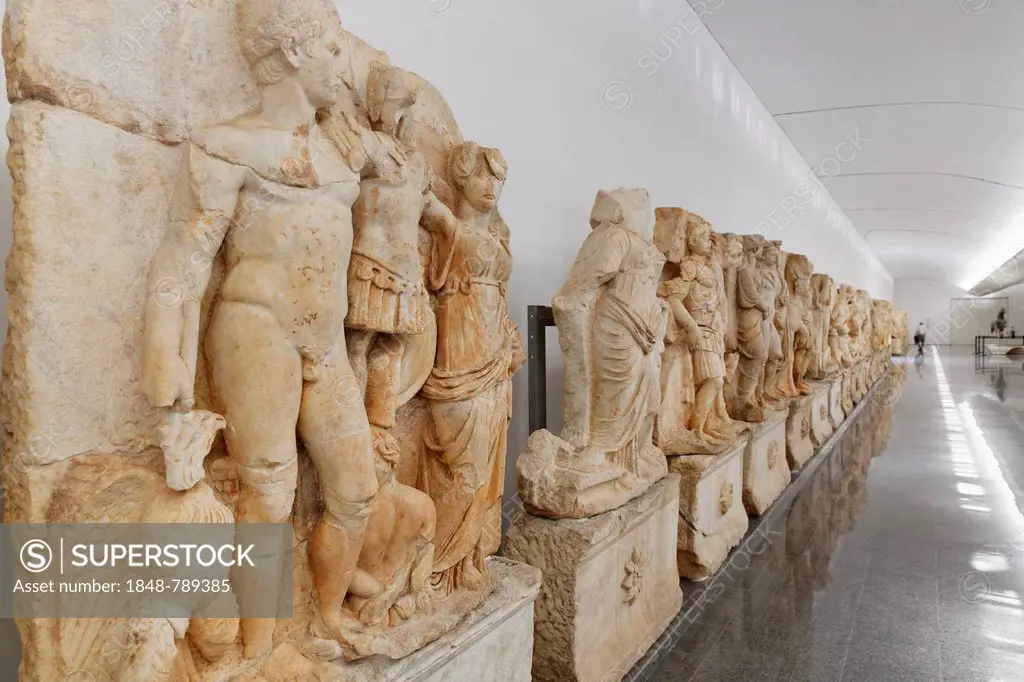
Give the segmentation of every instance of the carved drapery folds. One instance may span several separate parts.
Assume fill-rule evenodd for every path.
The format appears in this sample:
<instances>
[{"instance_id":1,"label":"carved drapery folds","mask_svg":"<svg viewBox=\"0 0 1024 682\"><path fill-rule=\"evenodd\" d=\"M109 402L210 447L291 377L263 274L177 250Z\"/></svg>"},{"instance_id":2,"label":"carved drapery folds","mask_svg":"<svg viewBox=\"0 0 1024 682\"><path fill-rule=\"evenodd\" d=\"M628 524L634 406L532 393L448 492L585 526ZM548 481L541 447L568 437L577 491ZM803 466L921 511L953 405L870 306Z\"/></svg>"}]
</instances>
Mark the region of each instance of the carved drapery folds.
<instances>
[{"instance_id":1,"label":"carved drapery folds","mask_svg":"<svg viewBox=\"0 0 1024 682\"><path fill-rule=\"evenodd\" d=\"M520 497L533 514L556 518L592 516L616 508L638 496L668 472L665 457L653 442L654 423L660 406L659 373L668 314L656 293L665 259L651 241L654 216L646 189L622 189L598 192L591 216L591 233L586 238L568 278L552 302L565 364L564 428L560 438L545 429L531 435L526 451L518 460Z\"/></svg>"}]
</instances>

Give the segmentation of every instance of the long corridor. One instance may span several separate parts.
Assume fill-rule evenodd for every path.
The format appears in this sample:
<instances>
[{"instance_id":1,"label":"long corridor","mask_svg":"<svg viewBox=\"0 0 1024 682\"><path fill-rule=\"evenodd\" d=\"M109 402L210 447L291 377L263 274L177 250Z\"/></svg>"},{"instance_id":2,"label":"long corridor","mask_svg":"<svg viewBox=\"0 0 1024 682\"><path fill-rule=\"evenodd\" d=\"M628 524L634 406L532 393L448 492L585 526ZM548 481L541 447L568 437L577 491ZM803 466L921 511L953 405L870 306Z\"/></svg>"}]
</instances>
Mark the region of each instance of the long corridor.
<instances>
[{"instance_id":1,"label":"long corridor","mask_svg":"<svg viewBox=\"0 0 1024 682\"><path fill-rule=\"evenodd\" d=\"M977 362L968 349L950 349L927 348L923 357L902 359L890 379L882 382L830 451L815 460L715 576L703 584L683 584L688 599L681 615L632 674L640 680L802 680L823 681L954 680L1024 680L1024 368L1020 362Z\"/></svg>"}]
</instances>

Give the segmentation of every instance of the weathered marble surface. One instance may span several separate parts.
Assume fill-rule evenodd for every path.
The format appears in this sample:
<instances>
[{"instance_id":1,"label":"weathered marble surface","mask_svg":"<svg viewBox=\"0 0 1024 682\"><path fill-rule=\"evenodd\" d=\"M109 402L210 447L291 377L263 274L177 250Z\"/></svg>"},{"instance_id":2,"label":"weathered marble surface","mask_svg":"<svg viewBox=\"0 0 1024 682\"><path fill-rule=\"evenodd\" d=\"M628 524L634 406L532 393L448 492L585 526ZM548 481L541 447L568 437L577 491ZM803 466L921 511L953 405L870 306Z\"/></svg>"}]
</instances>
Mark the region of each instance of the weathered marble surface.
<instances>
[{"instance_id":1,"label":"weathered marble surface","mask_svg":"<svg viewBox=\"0 0 1024 682\"><path fill-rule=\"evenodd\" d=\"M820 448L836 429L831 414L831 382L811 382L813 400L811 410L812 421L811 426L811 438L816 448Z\"/></svg>"},{"instance_id":2,"label":"weathered marble surface","mask_svg":"<svg viewBox=\"0 0 1024 682\"><path fill-rule=\"evenodd\" d=\"M695 580L702 580L710 576L723 564L730 550L738 544L749 528L749 520L743 504L744 456L748 439L745 435L734 450L717 455L694 455L669 458L669 470L680 475L680 500L677 560L680 576ZM780 456L780 467L786 469L783 452Z\"/></svg>"},{"instance_id":3,"label":"weathered marble surface","mask_svg":"<svg viewBox=\"0 0 1024 682\"><path fill-rule=\"evenodd\" d=\"M824 273L814 273L811 278L811 294L810 355L807 376L813 379L822 380L834 372L834 361L830 344L832 313L838 298L838 292L834 279Z\"/></svg>"},{"instance_id":4,"label":"weathered marble surface","mask_svg":"<svg viewBox=\"0 0 1024 682\"><path fill-rule=\"evenodd\" d=\"M758 516L763 515L791 482L792 476L786 456L786 425L789 414L785 411L770 413L764 422L752 426L749 442L744 451L743 460L743 504L749 516Z\"/></svg>"},{"instance_id":5,"label":"weathered marble surface","mask_svg":"<svg viewBox=\"0 0 1024 682\"><path fill-rule=\"evenodd\" d=\"M791 400L786 429L787 460L792 471L798 471L814 455L815 447L811 434L812 428L812 416L813 396L802 396Z\"/></svg>"},{"instance_id":6,"label":"weathered marble surface","mask_svg":"<svg viewBox=\"0 0 1024 682\"><path fill-rule=\"evenodd\" d=\"M657 208L654 242L667 259L657 293L666 303L670 312L666 344L661 366L661 408L658 416L656 442L666 455L715 454L731 449L745 427L731 418L728 412L725 391L728 306L730 302L726 289L726 275L722 267L722 257L715 248L726 249L725 238L713 232L709 223L699 216L680 208Z\"/></svg>"},{"instance_id":7,"label":"weathered marble surface","mask_svg":"<svg viewBox=\"0 0 1024 682\"><path fill-rule=\"evenodd\" d=\"M781 252L779 256L779 269L783 276L782 289L777 298L775 321L780 343L777 363L766 368L764 397L776 410L791 398L807 394L808 388L804 380L810 359L810 330L812 319L812 295L810 279L814 268L807 257L800 254Z\"/></svg>"},{"instance_id":8,"label":"weathered marble surface","mask_svg":"<svg viewBox=\"0 0 1024 682\"><path fill-rule=\"evenodd\" d=\"M856 404L855 393L857 381L856 370L852 368L842 375L841 403L842 411L845 415L851 414Z\"/></svg>"},{"instance_id":9,"label":"weathered marble surface","mask_svg":"<svg viewBox=\"0 0 1024 682\"><path fill-rule=\"evenodd\" d=\"M830 379L828 392L829 414L832 422L836 428L846 419L847 413L844 407L844 381L842 377Z\"/></svg>"},{"instance_id":10,"label":"weathered marble surface","mask_svg":"<svg viewBox=\"0 0 1024 682\"><path fill-rule=\"evenodd\" d=\"M781 290L781 277L777 268L777 251L769 250L767 241L760 235L743 235L743 260L737 271L736 302L738 365L736 370L735 389L729 409L730 415L735 419L748 422L759 422L765 420L764 379L773 344L778 345L778 334L774 323L776 298Z\"/></svg>"},{"instance_id":11,"label":"weathered marble surface","mask_svg":"<svg viewBox=\"0 0 1024 682\"><path fill-rule=\"evenodd\" d=\"M621 679L675 616L682 604L682 593L679 587L675 548L679 518L679 478L673 474L654 484L647 492L615 510L581 520L552 520L526 515L517 520L506 537L504 552L508 557L543 569L543 585L537 602L533 679L546 681L573 680L600 682Z\"/></svg>"},{"instance_id":12,"label":"weathered marble surface","mask_svg":"<svg viewBox=\"0 0 1024 682\"><path fill-rule=\"evenodd\" d=\"M590 230L567 280L552 302L565 364L564 427L560 438L545 429L533 433L517 464L520 498L533 514L555 518L581 518L609 511L640 495L666 474L665 456L654 442L654 426L661 405L660 382L661 357L668 319L666 304L656 295L665 259L653 243L654 212L646 189L621 189L598 192L591 215Z\"/></svg>"},{"instance_id":13,"label":"weathered marble surface","mask_svg":"<svg viewBox=\"0 0 1024 682\"><path fill-rule=\"evenodd\" d=\"M121 1L103 4L10 0L3 46L12 110L9 128L15 211L7 284L11 295L2 394L8 521L137 519L145 500L188 499L199 517L292 522L296 545L315 557L296 561L296 618L274 623L232 622L213 635L203 622L169 625L159 618L142 623L129 651L136 678L157 680L186 668L197 681L218 664L253 677L272 650L299 649L343 676L348 660L378 653L400 658L450 630L495 587L483 560L498 547L511 376L523 362L518 336L504 309L511 264L508 230L496 209L507 168L498 151L465 142L440 93L420 77L390 65L388 57L340 28L335 5L325 0ZM57 629L25 624L25 678L60 678L106 636L119 639L124 632L90 631L85 623L68 622ZM486 462L487 474L469 488L416 490L413 472L432 461L443 478L446 466ZM346 303L364 343L347 358L342 315ZM494 365L482 381L475 360L446 351L473 347ZM265 231L278 218L295 222L287 240ZM102 484L78 474L101 460L107 464ZM278 330L244 305L255 301L278 318ZM425 290L447 302L435 324ZM470 447L458 440L469 422L479 432ZM401 239L374 244L374 231L401 233ZM97 678L124 673L113 668L87 671ZM480 512L463 528L469 507Z\"/></svg>"},{"instance_id":14,"label":"weathered marble surface","mask_svg":"<svg viewBox=\"0 0 1024 682\"><path fill-rule=\"evenodd\" d=\"M503 679L525 682L531 680L531 659L534 646L534 616L541 585L541 570L498 557L491 557L486 560L498 586L475 611L444 636L403 659L393 662L378 656L341 667L311 662L292 646L280 647L267 662L263 678L253 678L260 682L278 679L332 682L362 682L368 680L387 682L414 680L425 682L443 682L454 680L486 679L497 674Z\"/></svg>"}]
</instances>

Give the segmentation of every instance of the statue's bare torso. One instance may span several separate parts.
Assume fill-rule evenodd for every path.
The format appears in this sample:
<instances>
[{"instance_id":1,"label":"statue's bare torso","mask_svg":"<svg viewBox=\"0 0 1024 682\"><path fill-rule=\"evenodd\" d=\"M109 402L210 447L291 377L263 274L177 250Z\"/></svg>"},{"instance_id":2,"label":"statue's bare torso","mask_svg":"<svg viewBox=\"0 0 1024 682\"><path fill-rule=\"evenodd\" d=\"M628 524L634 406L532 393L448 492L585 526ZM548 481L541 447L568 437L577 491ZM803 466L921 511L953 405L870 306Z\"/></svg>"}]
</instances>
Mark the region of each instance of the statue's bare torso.
<instances>
[{"instance_id":1,"label":"statue's bare torso","mask_svg":"<svg viewBox=\"0 0 1024 682\"><path fill-rule=\"evenodd\" d=\"M316 141L317 131L284 131L270 128L251 118L244 118L197 135L196 144L214 165L223 164L230 167L221 171L235 182L207 182L207 191L234 193L236 197L232 222L226 234L223 247L226 275L220 290L220 301L258 305L269 310L292 343L305 354L322 355L343 341L347 302L347 275L352 247L352 206L359 194L359 178L331 146L309 141L310 134Z\"/></svg>"}]
</instances>

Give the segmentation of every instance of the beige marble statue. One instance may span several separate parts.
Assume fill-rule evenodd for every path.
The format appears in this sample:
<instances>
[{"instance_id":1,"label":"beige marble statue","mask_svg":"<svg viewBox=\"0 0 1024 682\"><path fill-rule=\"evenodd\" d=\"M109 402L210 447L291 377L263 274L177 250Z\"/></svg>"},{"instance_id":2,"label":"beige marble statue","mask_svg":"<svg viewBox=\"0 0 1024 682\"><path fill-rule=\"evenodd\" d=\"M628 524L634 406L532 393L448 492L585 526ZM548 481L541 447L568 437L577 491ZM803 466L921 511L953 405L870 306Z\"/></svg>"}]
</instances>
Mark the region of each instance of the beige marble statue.
<instances>
[{"instance_id":1,"label":"beige marble statue","mask_svg":"<svg viewBox=\"0 0 1024 682\"><path fill-rule=\"evenodd\" d=\"M775 302L781 280L778 276L776 264L768 265L767 242L762 235L744 235L743 240L743 264L738 268L736 294L738 350L740 357L737 369L736 394L729 410L730 415L735 419L748 422L761 422L766 418L761 390L774 327Z\"/></svg>"},{"instance_id":2,"label":"beige marble statue","mask_svg":"<svg viewBox=\"0 0 1024 682\"><path fill-rule=\"evenodd\" d=\"M517 461L520 497L532 514L556 518L579 518L592 516L614 509L645 492L668 472L665 457L653 442L655 420L660 407L660 360L667 323L666 304L656 296L665 259L652 242L654 215L646 189L621 189L598 192L591 216L591 228L567 280L552 302L565 364L564 428L560 438L543 429L531 435L526 452Z\"/></svg>"},{"instance_id":3,"label":"beige marble statue","mask_svg":"<svg viewBox=\"0 0 1024 682\"><path fill-rule=\"evenodd\" d=\"M725 301L722 309L725 322L725 364L724 397L726 405L730 405L734 401L736 392L736 375L740 357L739 350L738 327L737 289L738 271L743 263L743 236L731 233L719 234L715 233L714 237L722 271L725 294Z\"/></svg>"},{"instance_id":4,"label":"beige marble statue","mask_svg":"<svg viewBox=\"0 0 1024 682\"><path fill-rule=\"evenodd\" d=\"M699 216L678 208L658 208L656 212L654 242L667 259L658 294L668 305L670 313L666 346L662 361L661 380L662 402L658 419L657 444L667 455L716 454L730 448L742 428L733 422L727 412L724 391L726 369L724 356L727 325L723 314L727 303L724 274L714 247L714 234L709 223Z\"/></svg>"},{"instance_id":5,"label":"beige marble statue","mask_svg":"<svg viewBox=\"0 0 1024 682\"><path fill-rule=\"evenodd\" d=\"M844 372L852 367L854 360L850 334L852 323L854 288L845 284L839 286L836 305L833 309L831 321L829 343L835 372Z\"/></svg>"},{"instance_id":6,"label":"beige marble statue","mask_svg":"<svg viewBox=\"0 0 1024 682\"><path fill-rule=\"evenodd\" d=\"M873 331L871 321L871 310L872 306L870 294L866 290L858 289L854 293L851 333L851 341L855 348L854 353L857 359L867 358L871 352Z\"/></svg>"},{"instance_id":7,"label":"beige marble statue","mask_svg":"<svg viewBox=\"0 0 1024 682\"><path fill-rule=\"evenodd\" d=\"M326 510L308 546L322 617L331 635L355 656L361 654L342 609L354 574L377 482L366 413L361 404L335 400L334 385L356 382L345 350L344 321L348 303L347 276L352 244L352 207L359 194L359 175L339 153L309 154L310 136L317 129L316 110L336 103L342 86L340 25L334 7L318 0L307 0L285 11L280 1L250 0L239 5L239 28L244 54L263 90L262 109L195 134L185 158L184 179L173 198L171 220L153 262L144 341L144 387L154 407L190 410L193 400L200 302L210 279L212 257L225 245L226 273L205 339L213 383L227 423L227 447L241 478L240 522L280 523L289 520L297 482L296 432L316 465ZM241 624L246 657L259 658L271 653L274 620L248 619ZM178 281L181 268L192 287L182 307L161 306L162 288Z\"/></svg>"},{"instance_id":8,"label":"beige marble statue","mask_svg":"<svg viewBox=\"0 0 1024 682\"><path fill-rule=\"evenodd\" d=\"M826 379L831 373L830 368L833 362L830 344L832 313L837 301L838 293L835 282L830 276L817 272L811 276L811 309L812 313L810 329L810 357L807 374L810 378L821 380Z\"/></svg>"},{"instance_id":9,"label":"beige marble statue","mask_svg":"<svg viewBox=\"0 0 1024 682\"><path fill-rule=\"evenodd\" d=\"M437 532L432 584L444 595L461 588L479 589L488 583L483 560L498 549L496 539L486 532L501 509L507 448L507 430L511 414L511 377L525 361L519 334L507 313L508 282L511 275L510 233L496 212L508 169L500 151L466 141L452 150L448 167L449 181L458 195L454 211L432 196L428 198L425 221L433 236L427 284L437 297L437 353L435 363L422 391L429 404L432 428L426 434L426 446L431 455L422 461L421 484L437 505Z\"/></svg>"},{"instance_id":10,"label":"beige marble statue","mask_svg":"<svg viewBox=\"0 0 1024 682\"><path fill-rule=\"evenodd\" d=\"M409 73L374 61L366 84L369 132L353 122L346 125L344 112L333 113L330 130L331 139L341 140L345 132L358 132L367 158L358 198L353 207L353 243L348 275L348 309L345 322L349 358L365 397L366 408L377 448L397 449L389 430L394 426L401 385L401 364L409 343L434 345L435 334L424 333L434 325L431 304L424 283L419 244L419 225L432 178L426 159L405 138L407 118L419 95L418 83ZM431 363L421 363L419 385L425 380Z\"/></svg>"},{"instance_id":11,"label":"beige marble statue","mask_svg":"<svg viewBox=\"0 0 1024 682\"><path fill-rule=\"evenodd\" d=\"M789 396L785 374L786 350L783 346L783 332L787 329L790 298L789 288L785 278L785 255L781 249L781 240L768 240L759 263L762 274L762 292L772 307L772 314L769 320L768 331L768 356L764 373L760 380L758 390L760 398L770 409L785 409L785 403Z\"/></svg>"},{"instance_id":12,"label":"beige marble statue","mask_svg":"<svg viewBox=\"0 0 1024 682\"><path fill-rule=\"evenodd\" d=\"M813 290L811 284L813 266L806 256L794 255L787 262L787 279L789 280L793 299L799 307L799 316L794 324L796 328L793 345L794 353L793 378L796 388L801 395L807 395L812 391L806 382L813 349L811 331L814 322L813 307Z\"/></svg>"},{"instance_id":13,"label":"beige marble statue","mask_svg":"<svg viewBox=\"0 0 1024 682\"><path fill-rule=\"evenodd\" d=\"M6 520L38 522L184 520L287 523L294 565L275 550L260 558L262 571L231 576L239 599L293 582L294 614L287 618L147 618L107 625L69 618L58 626L21 622L25 679L329 679L341 681L416 677L442 659L455 677L502 609L526 606L535 570L491 558L500 541L500 509L511 374L524 360L504 307L510 263L507 229L495 207L505 169L499 153L464 142L449 105L427 80L391 65L389 57L341 28L336 5L328 0L234 0L228 3L168 3L146 17L158 23L114 78L106 71L110 55L85 46L115 44L119 31L142 16L132 0L112 0L101 7L61 0L16 0L8 4L9 38L27 49L4 53L11 78L11 166L17 217L7 279L13 291L0 414L4 425ZM84 669L75 665L95 656L106 640L124 645L125 658ZM521 644L533 628L521 618L507 642ZM40 428L61 430L40 449Z\"/></svg>"},{"instance_id":14,"label":"beige marble statue","mask_svg":"<svg viewBox=\"0 0 1024 682\"><path fill-rule=\"evenodd\" d=\"M813 267L805 255L783 253L781 259L785 285L783 291L778 300L776 319L776 327L780 335L781 357L778 368L773 378L766 373L766 398L777 404L784 403L798 395L808 395L809 388L804 379L806 373L810 343L809 327L811 300L810 278Z\"/></svg>"}]
</instances>

